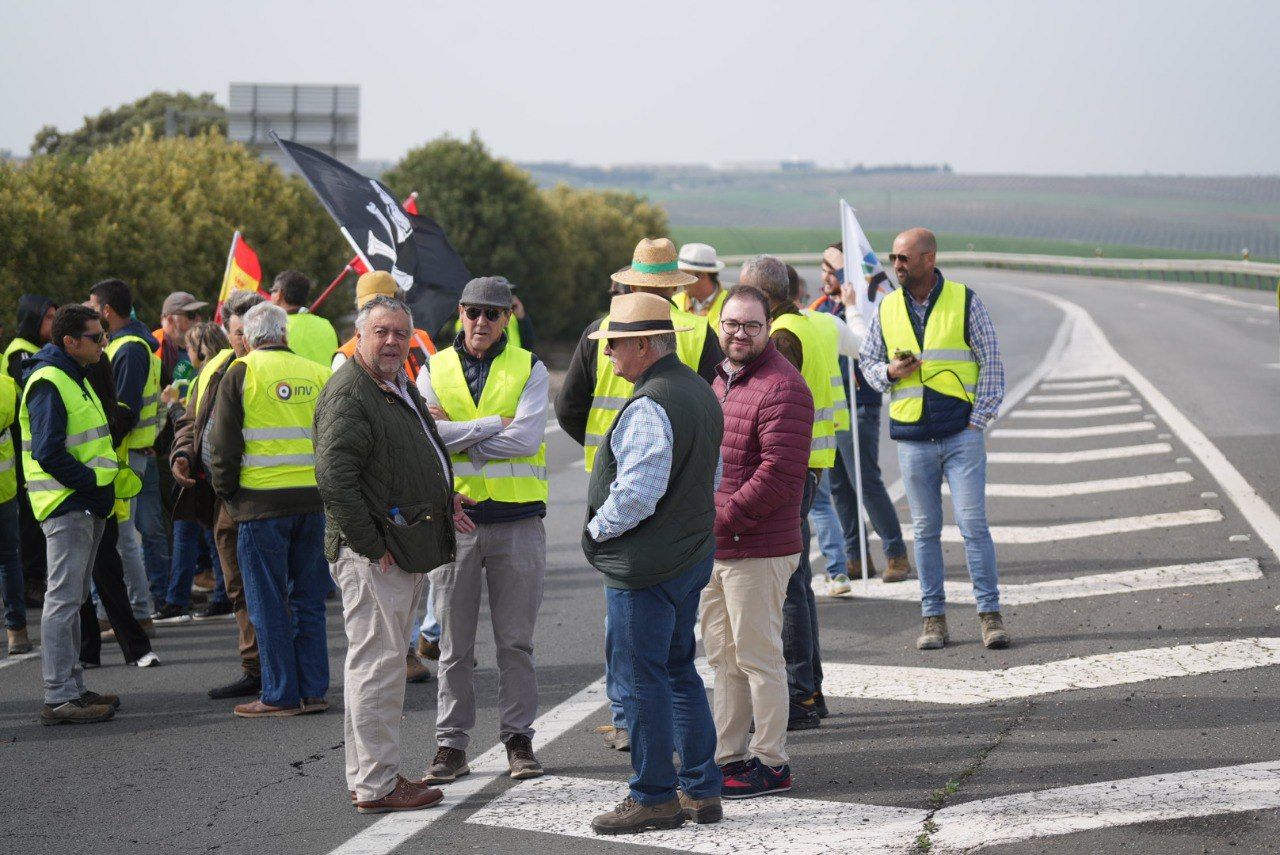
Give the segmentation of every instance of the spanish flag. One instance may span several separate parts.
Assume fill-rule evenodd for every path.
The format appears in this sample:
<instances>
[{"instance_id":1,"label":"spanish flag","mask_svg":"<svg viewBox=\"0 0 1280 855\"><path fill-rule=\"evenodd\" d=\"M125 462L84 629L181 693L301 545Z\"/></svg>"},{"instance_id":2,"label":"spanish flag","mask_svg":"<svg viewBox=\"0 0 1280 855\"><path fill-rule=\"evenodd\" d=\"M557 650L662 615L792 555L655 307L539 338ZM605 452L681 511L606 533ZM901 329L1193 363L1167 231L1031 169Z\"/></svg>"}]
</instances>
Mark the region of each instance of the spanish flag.
<instances>
[{"instance_id":1,"label":"spanish flag","mask_svg":"<svg viewBox=\"0 0 1280 855\"><path fill-rule=\"evenodd\" d=\"M231 292L236 290L261 291L262 274L260 262L256 253L244 240L238 230L234 233L224 277L217 302L216 322L221 322L221 306Z\"/></svg>"}]
</instances>

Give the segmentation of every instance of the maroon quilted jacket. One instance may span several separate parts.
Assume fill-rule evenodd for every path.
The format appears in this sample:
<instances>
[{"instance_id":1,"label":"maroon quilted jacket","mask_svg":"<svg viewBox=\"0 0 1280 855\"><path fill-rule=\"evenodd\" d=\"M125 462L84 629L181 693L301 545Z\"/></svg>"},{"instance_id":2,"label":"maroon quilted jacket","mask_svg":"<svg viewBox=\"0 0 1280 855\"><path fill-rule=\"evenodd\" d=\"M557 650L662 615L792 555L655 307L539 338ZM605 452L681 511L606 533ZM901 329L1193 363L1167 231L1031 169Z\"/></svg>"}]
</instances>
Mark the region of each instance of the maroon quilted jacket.
<instances>
[{"instance_id":1,"label":"maroon quilted jacket","mask_svg":"<svg viewBox=\"0 0 1280 855\"><path fill-rule=\"evenodd\" d=\"M801 374L770 343L764 352L730 381L722 366L712 386L724 409L724 432L721 450L723 461L722 479L715 497L717 558L725 559L787 556L801 552L800 510L809 457L814 409L812 396Z\"/></svg>"}]
</instances>

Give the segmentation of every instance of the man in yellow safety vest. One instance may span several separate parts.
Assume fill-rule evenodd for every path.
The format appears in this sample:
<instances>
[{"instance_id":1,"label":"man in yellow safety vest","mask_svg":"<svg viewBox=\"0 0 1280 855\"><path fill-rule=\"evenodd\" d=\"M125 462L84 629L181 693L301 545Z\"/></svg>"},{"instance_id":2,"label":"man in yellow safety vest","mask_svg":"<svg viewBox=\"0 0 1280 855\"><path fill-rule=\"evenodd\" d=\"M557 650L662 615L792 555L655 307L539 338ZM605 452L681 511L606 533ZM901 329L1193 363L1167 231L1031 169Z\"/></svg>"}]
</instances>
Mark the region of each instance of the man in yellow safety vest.
<instances>
[{"instance_id":1,"label":"man in yellow safety vest","mask_svg":"<svg viewBox=\"0 0 1280 855\"><path fill-rule=\"evenodd\" d=\"M323 317L310 313L306 307L313 284L310 278L297 270L285 270L278 274L273 281L270 293L270 301L288 313L288 333L291 351L324 367L329 367L333 355L339 345L337 335L331 323Z\"/></svg>"},{"instance_id":2,"label":"man in yellow safety vest","mask_svg":"<svg viewBox=\"0 0 1280 855\"><path fill-rule=\"evenodd\" d=\"M676 294L674 300L676 306L682 310L705 318L718 337L720 314L728 292L719 283L719 274L725 267L724 262L718 260L715 249L709 245L701 243L689 243L681 247L678 259L679 269L696 277L696 281L685 286L684 290Z\"/></svg>"}]
</instances>

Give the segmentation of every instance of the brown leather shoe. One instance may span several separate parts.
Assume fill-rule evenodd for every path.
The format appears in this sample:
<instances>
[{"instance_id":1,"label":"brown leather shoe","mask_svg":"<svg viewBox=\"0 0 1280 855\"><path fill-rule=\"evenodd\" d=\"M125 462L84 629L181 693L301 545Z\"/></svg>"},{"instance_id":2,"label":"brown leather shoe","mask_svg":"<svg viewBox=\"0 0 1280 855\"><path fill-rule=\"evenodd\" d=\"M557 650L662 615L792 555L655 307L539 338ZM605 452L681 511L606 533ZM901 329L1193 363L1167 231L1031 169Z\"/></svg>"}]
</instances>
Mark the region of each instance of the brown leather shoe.
<instances>
[{"instance_id":1,"label":"brown leather shoe","mask_svg":"<svg viewBox=\"0 0 1280 855\"><path fill-rule=\"evenodd\" d=\"M894 583L903 581L908 579L912 569L908 558L905 554L901 556L887 558L887 567L882 577L882 583Z\"/></svg>"},{"instance_id":2,"label":"brown leather shoe","mask_svg":"<svg viewBox=\"0 0 1280 855\"><path fill-rule=\"evenodd\" d=\"M416 653L419 658L434 661L438 661L440 657L440 647L438 642L429 640L420 635L416 645Z\"/></svg>"},{"instance_id":3,"label":"brown leather shoe","mask_svg":"<svg viewBox=\"0 0 1280 855\"><path fill-rule=\"evenodd\" d=\"M1003 649L1008 647L1011 642L1010 636L1003 626L1001 612L979 613L984 648L993 649Z\"/></svg>"},{"instance_id":4,"label":"brown leather shoe","mask_svg":"<svg viewBox=\"0 0 1280 855\"><path fill-rule=\"evenodd\" d=\"M118 709L121 704L119 696L111 693L101 694L91 691L86 691L80 696L80 700L85 703L91 705L105 705L109 706L113 709Z\"/></svg>"},{"instance_id":5,"label":"brown leather shoe","mask_svg":"<svg viewBox=\"0 0 1280 855\"><path fill-rule=\"evenodd\" d=\"M724 816L720 797L711 797L700 799L694 799L681 790L678 794L680 805L687 819L697 824L707 824L719 822Z\"/></svg>"},{"instance_id":6,"label":"brown leather shoe","mask_svg":"<svg viewBox=\"0 0 1280 855\"><path fill-rule=\"evenodd\" d=\"M591 823L592 830L597 834L608 835L637 833L649 830L674 829L684 824L686 817L679 798L651 806L645 806L629 796L611 811L596 816Z\"/></svg>"},{"instance_id":7,"label":"brown leather shoe","mask_svg":"<svg viewBox=\"0 0 1280 855\"><path fill-rule=\"evenodd\" d=\"M862 577L862 567L860 557L854 557L846 560L846 573L851 580L860 580ZM877 576L877 571L871 556L870 552L867 553L867 579L874 578Z\"/></svg>"},{"instance_id":8,"label":"brown leather shoe","mask_svg":"<svg viewBox=\"0 0 1280 855\"><path fill-rule=\"evenodd\" d=\"M329 702L323 697L317 697L313 698L301 698L301 714L312 714L323 713L329 709Z\"/></svg>"},{"instance_id":9,"label":"brown leather shoe","mask_svg":"<svg viewBox=\"0 0 1280 855\"><path fill-rule=\"evenodd\" d=\"M193 591L206 594L212 593L215 589L216 585L216 579L212 571L203 571L193 576L192 589Z\"/></svg>"},{"instance_id":10,"label":"brown leather shoe","mask_svg":"<svg viewBox=\"0 0 1280 855\"><path fill-rule=\"evenodd\" d=\"M545 774L544 769L533 753L531 739L524 735L516 735L509 738L505 744L509 767L509 775L512 779L521 780L539 777Z\"/></svg>"},{"instance_id":11,"label":"brown leather shoe","mask_svg":"<svg viewBox=\"0 0 1280 855\"><path fill-rule=\"evenodd\" d=\"M29 639L27 627L16 630L6 630L8 650L8 655L14 656L29 653L33 651L33 645Z\"/></svg>"},{"instance_id":12,"label":"brown leather shoe","mask_svg":"<svg viewBox=\"0 0 1280 855\"><path fill-rule=\"evenodd\" d=\"M95 723L110 720L114 715L115 711L113 707L105 704L87 704L78 698L58 705L45 704L41 710L40 721L42 725L74 724Z\"/></svg>"},{"instance_id":13,"label":"brown leather shoe","mask_svg":"<svg viewBox=\"0 0 1280 855\"><path fill-rule=\"evenodd\" d=\"M232 710L236 716L247 718L272 717L289 717L299 715L303 712L301 707L286 708L271 706L263 703L259 698L247 703L238 705Z\"/></svg>"},{"instance_id":14,"label":"brown leather shoe","mask_svg":"<svg viewBox=\"0 0 1280 855\"><path fill-rule=\"evenodd\" d=\"M415 684L431 681L432 675L427 665L420 661L413 652L408 652L406 659L406 683Z\"/></svg>"},{"instance_id":15,"label":"brown leather shoe","mask_svg":"<svg viewBox=\"0 0 1280 855\"><path fill-rule=\"evenodd\" d=\"M603 740L605 747L624 752L630 752L630 737L627 728L616 728L611 725L596 727L596 732L602 734Z\"/></svg>"},{"instance_id":16,"label":"brown leather shoe","mask_svg":"<svg viewBox=\"0 0 1280 855\"><path fill-rule=\"evenodd\" d=\"M442 799L443 793L440 789L429 786L421 782L411 781L397 774L395 785L389 794L374 801L355 802L356 810L361 813L380 813L416 810L433 806Z\"/></svg>"},{"instance_id":17,"label":"brown leather shoe","mask_svg":"<svg viewBox=\"0 0 1280 855\"><path fill-rule=\"evenodd\" d=\"M945 615L924 617L922 634L917 638L917 648L923 650L940 649L950 640Z\"/></svg>"},{"instance_id":18,"label":"brown leather shoe","mask_svg":"<svg viewBox=\"0 0 1280 855\"><path fill-rule=\"evenodd\" d=\"M431 765L421 782L427 784L449 783L471 772L463 750L443 746L438 749Z\"/></svg>"}]
</instances>

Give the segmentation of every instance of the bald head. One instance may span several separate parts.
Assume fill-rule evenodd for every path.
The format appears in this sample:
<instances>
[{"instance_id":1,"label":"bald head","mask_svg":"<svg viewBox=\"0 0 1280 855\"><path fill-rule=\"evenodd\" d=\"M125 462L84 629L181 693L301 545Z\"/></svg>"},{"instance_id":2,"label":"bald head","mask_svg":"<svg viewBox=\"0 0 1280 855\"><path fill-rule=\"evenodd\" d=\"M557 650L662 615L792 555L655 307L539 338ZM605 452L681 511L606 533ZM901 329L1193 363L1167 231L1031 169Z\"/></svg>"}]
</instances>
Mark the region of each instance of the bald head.
<instances>
[{"instance_id":1,"label":"bald head","mask_svg":"<svg viewBox=\"0 0 1280 855\"><path fill-rule=\"evenodd\" d=\"M916 227L900 233L894 243L895 248L899 241L905 241L907 246L911 247L908 252L931 253L937 253L937 241L935 236L930 230L920 227Z\"/></svg>"},{"instance_id":2,"label":"bald head","mask_svg":"<svg viewBox=\"0 0 1280 855\"><path fill-rule=\"evenodd\" d=\"M890 259L899 282L905 288L922 298L933 286L937 247L936 237L930 230L922 228L913 228L900 233L894 241Z\"/></svg>"}]
</instances>

